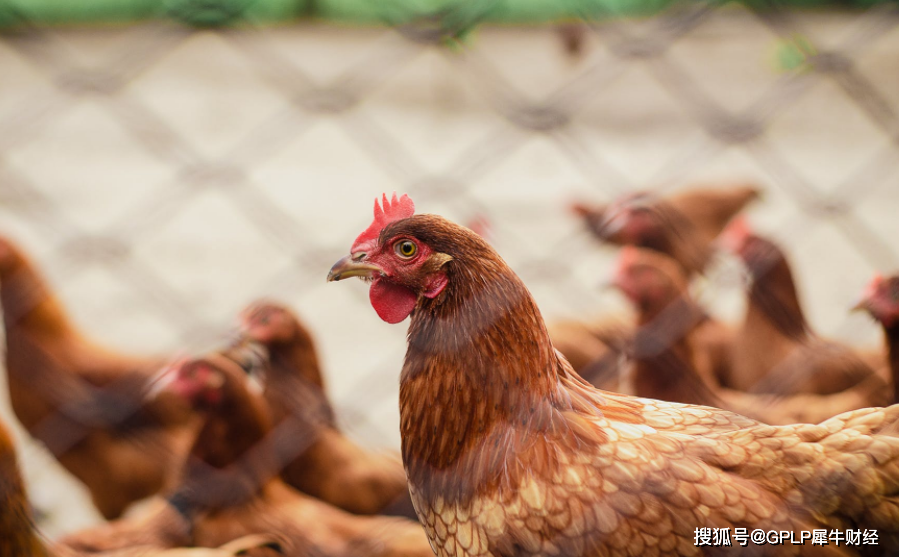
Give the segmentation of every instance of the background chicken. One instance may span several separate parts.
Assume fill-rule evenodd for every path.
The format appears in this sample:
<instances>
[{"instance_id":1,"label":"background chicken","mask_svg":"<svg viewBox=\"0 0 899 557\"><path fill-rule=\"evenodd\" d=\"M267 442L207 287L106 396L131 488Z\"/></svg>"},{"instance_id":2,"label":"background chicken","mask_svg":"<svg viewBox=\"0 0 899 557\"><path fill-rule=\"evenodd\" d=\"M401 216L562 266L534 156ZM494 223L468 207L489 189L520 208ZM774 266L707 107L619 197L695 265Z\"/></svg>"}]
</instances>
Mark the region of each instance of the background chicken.
<instances>
[{"instance_id":1,"label":"background chicken","mask_svg":"<svg viewBox=\"0 0 899 557\"><path fill-rule=\"evenodd\" d=\"M620 245L634 245L660 252L672 258L687 271L688 277L702 271L708 263L715 249L714 241L731 219L760 194L757 186L734 185L729 187L711 188L699 186L665 197L645 192L627 195L606 206L573 205L574 212L583 218L592 234L604 242ZM600 388L616 388L615 375L620 371L621 347L625 339L631 336L633 324L624 318L589 319L553 321L549 324L550 335L556 347L583 377ZM713 358L711 364L720 372L729 365L730 330L712 325L697 333L707 345Z\"/></svg>"},{"instance_id":2,"label":"background chicken","mask_svg":"<svg viewBox=\"0 0 899 557\"><path fill-rule=\"evenodd\" d=\"M9 240L0 237L0 289L6 338L6 365L11 403L17 417L29 432L47 446L65 468L86 485L97 508L107 518L117 518L132 502L148 497L164 488L186 453L196 428L188 409L170 397L162 397L148 403L143 400L153 376L165 361L161 358L137 357L115 352L97 345L74 326L59 301L25 255Z\"/></svg>"},{"instance_id":3,"label":"background chicken","mask_svg":"<svg viewBox=\"0 0 899 557\"><path fill-rule=\"evenodd\" d=\"M149 502L141 508L125 517L70 533L56 540L51 549L58 552L73 551L88 554L103 554L129 550L136 547L173 548L189 546L193 545L191 533L192 524L179 510L160 497Z\"/></svg>"},{"instance_id":4,"label":"background chicken","mask_svg":"<svg viewBox=\"0 0 899 557\"><path fill-rule=\"evenodd\" d=\"M331 267L330 281L355 276L371 278L370 301L381 318L396 323L412 315L401 381L403 456L416 508L438 556L528 554L601 555L625 548L642 553L693 555L701 551L694 543L695 528L710 525L798 531L827 526L879 528L883 552L899 549L899 527L892 511L897 502L899 439L891 434L899 418L899 407L860 410L838 416L820 425L766 426L727 411L616 395L588 387L552 347L540 314L525 286L493 249L476 235L438 216L413 214L411 201L404 197L375 210L375 222L353 243L350 254Z\"/></svg>"},{"instance_id":5,"label":"background chicken","mask_svg":"<svg viewBox=\"0 0 899 557\"><path fill-rule=\"evenodd\" d=\"M253 534L274 534L286 539L285 553L294 557L360 554L389 557L424 556L432 554L418 523L397 517L367 517L352 515L292 489L276 477L282 465L278 458L280 445L290 442L297 430L278 426L273 429L265 398L248 387L246 372L232 353L212 354L201 359L182 362L168 372L167 389L183 397L207 417L195 444L179 488L168 500L177 502L194 519L193 538L197 545L214 547L236 537Z\"/></svg>"},{"instance_id":6,"label":"background chicken","mask_svg":"<svg viewBox=\"0 0 899 557\"><path fill-rule=\"evenodd\" d=\"M709 345L707 339L725 325L710 318L691 296L687 288L687 279L677 263L663 254L635 248L626 248L620 257L615 283L637 308L639 326L632 340L629 352L633 362L629 377L619 392L643 397L723 408L768 424L818 423L839 413L866 407L889 404L885 382L874 373L852 388L825 395L799 393L790 395L747 393L721 386L718 382L714 365L716 344Z\"/></svg>"},{"instance_id":7,"label":"background chicken","mask_svg":"<svg viewBox=\"0 0 899 557\"><path fill-rule=\"evenodd\" d=\"M13 441L5 426L0 423L0 499L0 547L3 555L29 557L47 557L49 553L34 529L32 516L23 482L19 472Z\"/></svg>"},{"instance_id":8,"label":"background chicken","mask_svg":"<svg viewBox=\"0 0 899 557\"><path fill-rule=\"evenodd\" d=\"M285 307L269 302L257 302L242 312L240 328L244 337L267 347L270 366L264 381L264 394L275 424L289 423L298 430L295 449L299 454L288 463L281 475L288 484L306 493L350 512L365 514L397 514L415 519L402 466L398 456L367 450L358 445L340 431L326 395L323 376L311 334L293 313Z\"/></svg>"},{"instance_id":9,"label":"background chicken","mask_svg":"<svg viewBox=\"0 0 899 557\"><path fill-rule=\"evenodd\" d=\"M619 391L625 388L624 384L628 353L627 347L635 333L634 325L625 317L610 317L605 319L589 321L565 320L548 323L547 328L556 348L568 359L579 374L590 383L600 388Z\"/></svg>"},{"instance_id":10,"label":"background chicken","mask_svg":"<svg viewBox=\"0 0 899 557\"><path fill-rule=\"evenodd\" d=\"M179 545L175 543L163 545L148 543L106 551L94 549L85 551L64 543L49 548L34 526L25 488L19 471L14 443L4 424L0 421L0 555L12 557L85 557L90 554L105 557L229 557L240 555L251 557L271 557L282 553L277 541L274 537L256 536L233 540L217 549L168 549Z\"/></svg>"},{"instance_id":11,"label":"background chicken","mask_svg":"<svg viewBox=\"0 0 899 557\"><path fill-rule=\"evenodd\" d=\"M857 304L856 308L865 310L880 323L883 329L886 348L886 359L889 366L893 389L892 401L899 401L899 276L892 276L885 278L877 274L872 280L868 286L861 301Z\"/></svg>"},{"instance_id":12,"label":"background chicken","mask_svg":"<svg viewBox=\"0 0 899 557\"><path fill-rule=\"evenodd\" d=\"M689 295L686 277L676 261L660 253L626 247L622 252L615 274L614 284L635 306L637 313L637 327L631 342L631 355L634 361L628 386L618 392L669 401L714 406L723 406L713 391L718 385L711 365L698 365L698 362L709 363L710 359L702 346L697 346L697 332L706 327L722 327L720 323L711 320L705 312Z\"/></svg>"},{"instance_id":13,"label":"background chicken","mask_svg":"<svg viewBox=\"0 0 899 557\"><path fill-rule=\"evenodd\" d=\"M758 186L741 184L727 187L713 188L699 186L671 195L663 197L647 192L639 192L625 196L606 206L590 206L576 203L573 207L575 213L582 217L590 230L596 237L604 242L620 245L633 245L659 251L673 258L691 275L702 271L708 263L714 250L714 241L732 219L751 201L760 195Z\"/></svg>"},{"instance_id":14,"label":"background chicken","mask_svg":"<svg viewBox=\"0 0 899 557\"><path fill-rule=\"evenodd\" d=\"M820 337L813 332L804 315L790 267L782 251L771 241L751 233L745 221L740 221L729 230L725 241L744 262L750 280L745 318L735 337L733 363L728 374L719 378L722 384L738 390L777 394L806 393L830 394L840 392L859 384L875 375L875 371L851 348Z\"/></svg>"}]
</instances>

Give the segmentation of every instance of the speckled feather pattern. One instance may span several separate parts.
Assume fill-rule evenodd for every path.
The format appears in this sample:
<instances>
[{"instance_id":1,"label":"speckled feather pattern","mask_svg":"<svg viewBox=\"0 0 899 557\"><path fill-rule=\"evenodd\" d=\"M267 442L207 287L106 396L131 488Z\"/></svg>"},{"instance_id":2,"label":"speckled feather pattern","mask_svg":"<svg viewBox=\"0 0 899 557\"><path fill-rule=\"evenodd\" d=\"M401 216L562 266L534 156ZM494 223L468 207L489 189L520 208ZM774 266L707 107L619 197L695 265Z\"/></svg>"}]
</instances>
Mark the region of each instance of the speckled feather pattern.
<instances>
[{"instance_id":1,"label":"speckled feather pattern","mask_svg":"<svg viewBox=\"0 0 899 557\"><path fill-rule=\"evenodd\" d=\"M899 530L899 481L899 439L878 432L899 420L899 407L859 410L843 414L818 425L766 426L717 409L640 399L644 424L621 423L602 417L600 410L578 427L589 427L607 441L573 446L560 439L540 439L549 458L538 466L533 461L510 463L513 472L492 491L451 505L439 496L427 498L413 490L413 498L435 553L440 557L527 555L633 555L701 555L701 549L693 544L696 527L739 527L797 531L818 528L878 528L883 544ZM771 554L802 554L799 546L767 546Z\"/></svg>"},{"instance_id":2,"label":"speckled feather pattern","mask_svg":"<svg viewBox=\"0 0 899 557\"><path fill-rule=\"evenodd\" d=\"M525 286L493 249L475 235L437 216L420 215L394 223L381 232L379 243L385 247L393 237L411 237L427 244L434 253L450 255L451 262L440 267L449 279L446 290L435 299L421 298L413 313L400 391L402 449L413 501L436 554L441 557L558 555L563 556L664 555L681 556L722 553L720 549L694 546L696 527L736 527L799 531L820 528L877 528L882 550L899 548L899 406L856 410L815 425L770 426L720 409L658 401L596 390L581 379L551 345L541 315ZM845 548L807 546L754 546L752 555L845 554ZM747 554L737 545L733 554Z\"/></svg>"}]
</instances>

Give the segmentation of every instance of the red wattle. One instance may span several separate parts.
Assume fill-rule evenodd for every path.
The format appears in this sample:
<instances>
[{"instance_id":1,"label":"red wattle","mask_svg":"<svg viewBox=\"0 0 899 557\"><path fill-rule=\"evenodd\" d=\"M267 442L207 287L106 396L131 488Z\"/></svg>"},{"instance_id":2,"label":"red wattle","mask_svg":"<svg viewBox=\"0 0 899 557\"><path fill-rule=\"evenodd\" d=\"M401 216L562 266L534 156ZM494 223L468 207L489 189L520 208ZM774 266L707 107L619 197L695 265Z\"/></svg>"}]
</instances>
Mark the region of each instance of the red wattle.
<instances>
[{"instance_id":1,"label":"red wattle","mask_svg":"<svg viewBox=\"0 0 899 557\"><path fill-rule=\"evenodd\" d=\"M383 279L379 278L372 283L370 290L370 300L373 307L381 319L390 324L396 324L408 317L414 308L418 298L415 293L403 286L395 284Z\"/></svg>"}]
</instances>

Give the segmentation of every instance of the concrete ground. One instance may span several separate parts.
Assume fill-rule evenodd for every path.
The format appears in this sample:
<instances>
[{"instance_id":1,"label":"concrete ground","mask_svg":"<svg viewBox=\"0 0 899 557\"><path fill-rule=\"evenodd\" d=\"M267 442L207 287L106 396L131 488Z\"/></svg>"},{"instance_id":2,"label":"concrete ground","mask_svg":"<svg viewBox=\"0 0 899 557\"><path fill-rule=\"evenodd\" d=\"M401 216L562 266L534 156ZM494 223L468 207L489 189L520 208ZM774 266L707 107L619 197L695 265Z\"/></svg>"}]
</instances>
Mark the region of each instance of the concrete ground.
<instances>
[{"instance_id":1,"label":"concrete ground","mask_svg":"<svg viewBox=\"0 0 899 557\"><path fill-rule=\"evenodd\" d=\"M628 24L604 24L587 37L582 56L566 56L552 28L484 28L456 51L412 42L395 31L318 25L194 32L162 25L87 30L69 29L0 37L0 229L33 254L81 327L115 347L147 353L197 352L220 343L239 309L257 297L272 297L295 307L316 334L339 416L353 437L370 446L398 448L397 378L405 348L405 326L385 325L370 309L364 284L325 284L326 271L370 222L372 199L382 192L409 192L422 212L436 212L465 223L479 214L491 220L495 246L528 283L548 318L590 316L623 310L624 301L595 287L610 271L616 252L596 245L565 208L574 199L603 201L631 188L676 189L698 182L757 181L766 194L749 212L754 226L784 243L795 266L809 318L820 333L864 345L879 343L877 329L866 317L846 312L873 272L899 268L892 239L899 237L896 112L899 106L899 26L881 14L806 12L789 16L784 37L745 10L728 7L701 18L693 25L656 19ZM83 492L43 449L20 434L23 467L44 531L51 537L98 521ZM722 259L720 270L699 286L714 312L734 320L740 315L741 298L731 264ZM847 55L852 71L823 73L788 66L795 51L784 39ZM747 142L726 142L728 131L748 121L761 133ZM627 56L635 45L665 46L660 57ZM4 397L0 416L15 423Z\"/></svg>"}]
</instances>

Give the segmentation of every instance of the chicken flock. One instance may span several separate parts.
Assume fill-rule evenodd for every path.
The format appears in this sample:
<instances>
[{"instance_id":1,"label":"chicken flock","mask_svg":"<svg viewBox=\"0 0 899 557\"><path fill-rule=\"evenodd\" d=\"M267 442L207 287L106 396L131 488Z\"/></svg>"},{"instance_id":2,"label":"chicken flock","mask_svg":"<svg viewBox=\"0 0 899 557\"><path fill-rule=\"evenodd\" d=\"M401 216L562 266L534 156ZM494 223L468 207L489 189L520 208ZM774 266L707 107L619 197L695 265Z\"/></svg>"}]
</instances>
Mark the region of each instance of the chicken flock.
<instances>
[{"instance_id":1,"label":"chicken flock","mask_svg":"<svg viewBox=\"0 0 899 557\"><path fill-rule=\"evenodd\" d=\"M112 351L80 331L27 255L10 239L0 238L0 289L6 340L5 360L10 401L16 418L87 490L106 523L50 541L37 530L11 435L0 423L0 557L164 556L169 557L318 557L748 555L899 555L899 405L899 344L899 277L874 277L855 309L867 312L884 330L885 346L863 351L817 335L805 315L787 255L775 242L755 232L739 213L759 196L756 186L739 184L723 187L697 187L672 195L630 194L604 206L575 203L573 213L597 239L620 252L609 283L633 306L633 314L546 323L526 286L484 237L486 223L466 228L435 215L417 214L409 196L376 199L373 220L326 275L330 282L358 276L368 283L371 306L382 320L396 325L408 319L408 350L399 376L401 452L367 451L340 430L311 332L294 312L273 300L251 303L238 317L238 330L211 353L138 356ZM694 283L722 249L741 262L748 280L745 315L738 323L721 323L694 296ZM858 542L832 534L862 532ZM752 541L737 538L737 532L753 532ZM702 533L716 531L716 544Z\"/></svg>"}]
</instances>

